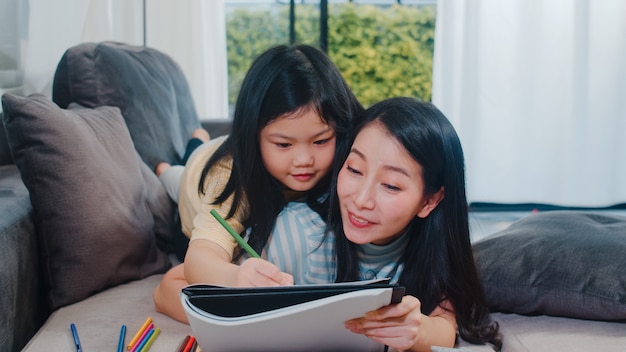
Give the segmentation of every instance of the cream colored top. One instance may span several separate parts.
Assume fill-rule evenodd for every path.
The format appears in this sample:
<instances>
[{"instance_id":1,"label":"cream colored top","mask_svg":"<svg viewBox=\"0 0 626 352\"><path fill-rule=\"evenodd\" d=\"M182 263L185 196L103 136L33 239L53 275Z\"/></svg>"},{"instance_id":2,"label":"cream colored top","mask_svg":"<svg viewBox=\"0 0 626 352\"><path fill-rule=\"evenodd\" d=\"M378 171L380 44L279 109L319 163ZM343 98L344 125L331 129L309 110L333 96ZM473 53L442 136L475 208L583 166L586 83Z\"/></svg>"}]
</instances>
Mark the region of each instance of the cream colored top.
<instances>
[{"instance_id":1,"label":"cream colored top","mask_svg":"<svg viewBox=\"0 0 626 352\"><path fill-rule=\"evenodd\" d=\"M214 242L232 255L237 245L235 241L225 228L210 214L211 209L216 209L219 214L225 218L232 206L233 198L232 194L223 204L211 205L224 189L232 171L232 158L228 157L215 164L209 172L204 183L205 194L198 193L198 186L204 165L226 138L226 136L222 136L203 144L192 153L185 167L181 180L178 204L183 233L193 241L199 239L206 239ZM225 221L238 233L242 233L244 229L242 223L248 216L248 201L244 199L238 207L233 217Z\"/></svg>"}]
</instances>

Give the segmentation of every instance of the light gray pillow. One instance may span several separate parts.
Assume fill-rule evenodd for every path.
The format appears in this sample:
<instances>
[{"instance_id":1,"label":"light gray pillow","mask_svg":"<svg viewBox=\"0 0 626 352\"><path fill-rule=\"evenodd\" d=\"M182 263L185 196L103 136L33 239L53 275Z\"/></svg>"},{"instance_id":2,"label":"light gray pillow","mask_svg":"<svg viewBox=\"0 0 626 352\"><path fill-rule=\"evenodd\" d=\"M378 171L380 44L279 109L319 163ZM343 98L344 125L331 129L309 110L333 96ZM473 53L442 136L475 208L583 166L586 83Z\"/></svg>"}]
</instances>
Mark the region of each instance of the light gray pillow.
<instances>
[{"instance_id":1,"label":"light gray pillow","mask_svg":"<svg viewBox=\"0 0 626 352\"><path fill-rule=\"evenodd\" d=\"M510 225L510 227L474 244L474 252L478 269L482 279L488 305L495 310L529 315L538 314L607 321L626 320L626 217L592 212L570 211L551 211L530 215Z\"/></svg>"},{"instance_id":2,"label":"light gray pillow","mask_svg":"<svg viewBox=\"0 0 626 352\"><path fill-rule=\"evenodd\" d=\"M172 206L157 178L141 160L134 148L130 135L118 108L106 107L91 109L74 106L66 110L60 108L46 97L38 94L26 97L5 94L2 98L6 131L11 152L30 195L41 258L43 278L49 289L49 302L52 310L73 303L111 286L165 271L170 265L167 255L157 247L157 238L166 239L171 225Z\"/></svg>"}]
</instances>

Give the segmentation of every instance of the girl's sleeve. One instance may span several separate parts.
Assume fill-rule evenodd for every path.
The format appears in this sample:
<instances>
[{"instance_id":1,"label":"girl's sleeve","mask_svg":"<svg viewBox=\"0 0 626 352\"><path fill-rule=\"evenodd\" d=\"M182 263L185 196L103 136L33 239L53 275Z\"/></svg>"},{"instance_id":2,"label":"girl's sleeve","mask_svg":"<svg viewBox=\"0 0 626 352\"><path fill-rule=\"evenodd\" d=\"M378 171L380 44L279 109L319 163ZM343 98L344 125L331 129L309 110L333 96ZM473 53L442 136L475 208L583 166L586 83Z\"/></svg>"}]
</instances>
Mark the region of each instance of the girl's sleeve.
<instances>
[{"instance_id":1,"label":"girl's sleeve","mask_svg":"<svg viewBox=\"0 0 626 352\"><path fill-rule=\"evenodd\" d=\"M225 218L233 205L233 196L231 195L227 200L220 204L216 205L211 204L216 197L222 192L230 176L232 168L232 163L229 159L220 162L212 168L208 175L205 190L205 194L202 196L200 208L193 221L193 227L190 240L205 239L216 243L232 256L237 245L237 243L229 233L210 213L211 209L216 209L219 214ZM226 220L229 225L238 233L242 233L245 229L242 224L248 215L248 207L247 202L244 198L240 204L236 205L237 209L232 217Z\"/></svg>"}]
</instances>

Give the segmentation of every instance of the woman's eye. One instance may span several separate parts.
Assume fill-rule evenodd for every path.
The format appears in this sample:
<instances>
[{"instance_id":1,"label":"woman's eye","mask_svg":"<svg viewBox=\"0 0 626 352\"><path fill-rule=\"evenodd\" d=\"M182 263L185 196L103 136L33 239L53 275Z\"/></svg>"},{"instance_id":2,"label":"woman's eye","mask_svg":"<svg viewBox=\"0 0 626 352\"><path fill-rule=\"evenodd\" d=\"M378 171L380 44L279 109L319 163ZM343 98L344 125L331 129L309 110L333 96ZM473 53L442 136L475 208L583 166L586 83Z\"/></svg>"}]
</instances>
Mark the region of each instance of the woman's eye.
<instances>
[{"instance_id":1,"label":"woman's eye","mask_svg":"<svg viewBox=\"0 0 626 352\"><path fill-rule=\"evenodd\" d=\"M395 191L400 191L400 188L396 186L389 184L383 184L384 187L391 191L397 192Z\"/></svg>"},{"instance_id":2,"label":"woman's eye","mask_svg":"<svg viewBox=\"0 0 626 352\"><path fill-rule=\"evenodd\" d=\"M349 172L356 175L361 175L361 172L358 170L352 167L348 166L346 166L346 168L348 171Z\"/></svg>"},{"instance_id":3,"label":"woman's eye","mask_svg":"<svg viewBox=\"0 0 626 352\"><path fill-rule=\"evenodd\" d=\"M279 148L283 148L281 149L287 148L291 146L291 144L287 143L276 143L276 146Z\"/></svg>"}]
</instances>

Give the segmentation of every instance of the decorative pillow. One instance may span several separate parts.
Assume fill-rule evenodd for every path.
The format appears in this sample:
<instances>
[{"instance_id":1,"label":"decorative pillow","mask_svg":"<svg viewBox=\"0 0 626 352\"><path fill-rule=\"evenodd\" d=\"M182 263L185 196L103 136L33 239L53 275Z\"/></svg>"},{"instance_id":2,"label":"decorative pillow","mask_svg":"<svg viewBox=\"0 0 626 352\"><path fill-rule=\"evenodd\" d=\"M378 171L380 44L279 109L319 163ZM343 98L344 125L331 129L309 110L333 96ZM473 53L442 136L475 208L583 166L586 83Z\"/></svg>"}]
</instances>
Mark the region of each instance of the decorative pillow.
<instances>
[{"instance_id":1,"label":"decorative pillow","mask_svg":"<svg viewBox=\"0 0 626 352\"><path fill-rule=\"evenodd\" d=\"M529 315L539 314L597 320L626 320L626 217L591 212L571 211L551 211L551 212L532 214L510 225L510 227L474 244L474 252L479 272L482 278L488 304L495 310Z\"/></svg>"},{"instance_id":2,"label":"decorative pillow","mask_svg":"<svg viewBox=\"0 0 626 352\"><path fill-rule=\"evenodd\" d=\"M49 289L49 302L52 309L73 303L111 286L164 271L171 265L167 255L157 248L157 236L166 237L173 212L171 204L157 178L140 159L118 108L110 107L90 109L71 105L68 111L60 108L43 95L36 94L26 98L5 94L2 98L6 131L11 152L30 195L42 264L43 277Z\"/></svg>"},{"instance_id":3,"label":"decorative pillow","mask_svg":"<svg viewBox=\"0 0 626 352\"><path fill-rule=\"evenodd\" d=\"M57 68L53 82L53 99L61 108L65 108L72 102L91 108L102 106L116 106L120 108L138 152L153 171L160 161L178 163L184 154L186 144L194 130L201 126L186 78L178 65L168 56L152 48L111 42L85 43L72 47L65 52Z\"/></svg>"}]
</instances>

